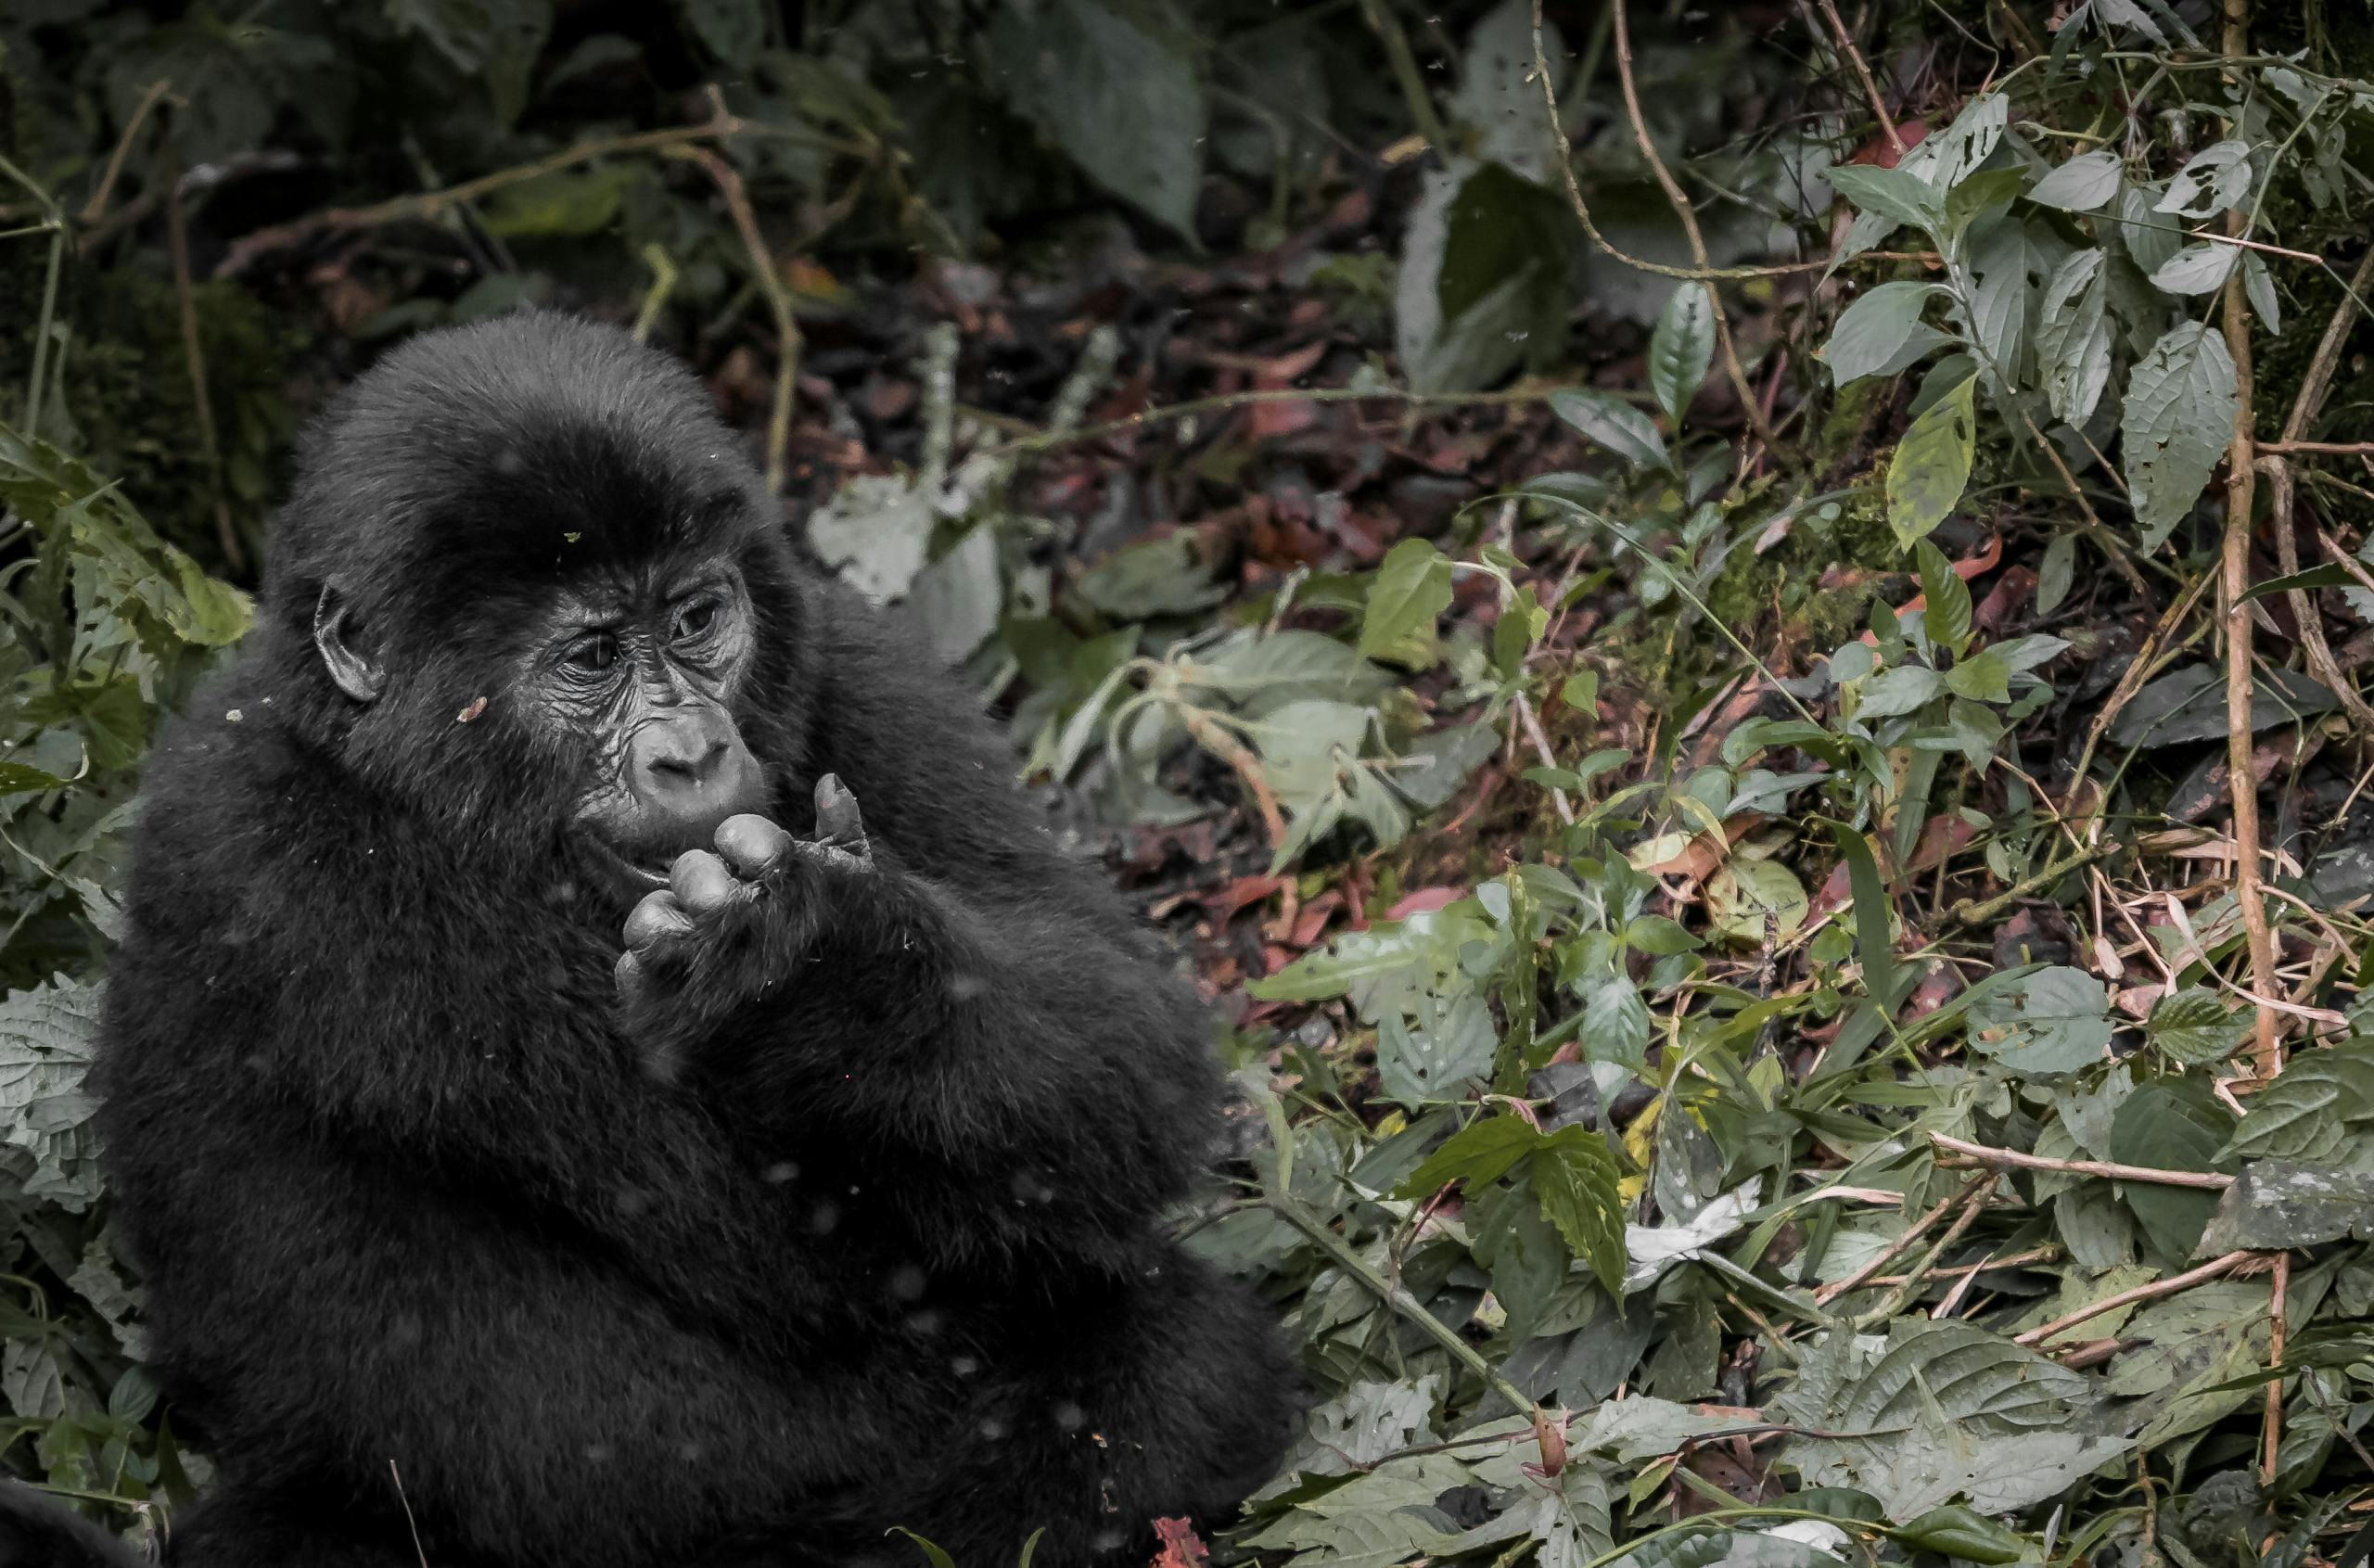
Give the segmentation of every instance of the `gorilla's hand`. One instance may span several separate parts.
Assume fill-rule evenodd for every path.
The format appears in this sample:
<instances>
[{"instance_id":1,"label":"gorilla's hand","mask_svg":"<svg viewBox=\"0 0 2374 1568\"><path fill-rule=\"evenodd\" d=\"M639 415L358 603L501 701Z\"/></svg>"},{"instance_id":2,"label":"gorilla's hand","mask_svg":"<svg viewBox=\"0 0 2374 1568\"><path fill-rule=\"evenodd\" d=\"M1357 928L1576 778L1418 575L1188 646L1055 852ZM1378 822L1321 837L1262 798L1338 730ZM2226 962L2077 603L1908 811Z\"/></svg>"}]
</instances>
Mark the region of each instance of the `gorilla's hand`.
<instances>
[{"instance_id":1,"label":"gorilla's hand","mask_svg":"<svg viewBox=\"0 0 2374 1568\"><path fill-rule=\"evenodd\" d=\"M856 798L834 774L825 774L816 784L816 838L803 841L764 817L747 813L730 818L716 830L715 851L689 850L673 862L670 886L642 899L624 925L626 950L617 964L619 995L637 1013L670 1000L712 1017L761 995L781 980L834 915L832 905L876 873Z\"/></svg>"}]
</instances>

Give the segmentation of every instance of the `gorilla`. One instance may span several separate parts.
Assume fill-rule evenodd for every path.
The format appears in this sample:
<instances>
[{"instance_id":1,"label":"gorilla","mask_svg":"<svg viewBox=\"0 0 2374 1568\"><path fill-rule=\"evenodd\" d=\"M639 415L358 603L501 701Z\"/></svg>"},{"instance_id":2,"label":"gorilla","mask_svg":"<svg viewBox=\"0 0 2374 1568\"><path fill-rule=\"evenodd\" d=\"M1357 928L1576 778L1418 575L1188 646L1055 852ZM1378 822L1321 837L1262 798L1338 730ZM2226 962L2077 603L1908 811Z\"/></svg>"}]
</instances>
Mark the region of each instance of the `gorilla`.
<instances>
[{"instance_id":1,"label":"gorilla","mask_svg":"<svg viewBox=\"0 0 2374 1568\"><path fill-rule=\"evenodd\" d=\"M973 1568L1007 1568L1036 1531L1042 1566L1146 1560L1157 1515L1225 1525L1292 1436L1299 1377L1264 1306L1183 1251L1161 1224L1211 1148L1219 1088L1200 1007L1100 874L1061 853L1010 784L1012 754L916 636L822 578L692 374L609 327L531 312L413 339L350 387L307 436L248 644L162 739L151 767L95 1075L114 1190L167 1396L218 1460L219 1481L174 1530L167 1560L182 1568L635 1568L921 1562L911 1530Z\"/></svg>"}]
</instances>

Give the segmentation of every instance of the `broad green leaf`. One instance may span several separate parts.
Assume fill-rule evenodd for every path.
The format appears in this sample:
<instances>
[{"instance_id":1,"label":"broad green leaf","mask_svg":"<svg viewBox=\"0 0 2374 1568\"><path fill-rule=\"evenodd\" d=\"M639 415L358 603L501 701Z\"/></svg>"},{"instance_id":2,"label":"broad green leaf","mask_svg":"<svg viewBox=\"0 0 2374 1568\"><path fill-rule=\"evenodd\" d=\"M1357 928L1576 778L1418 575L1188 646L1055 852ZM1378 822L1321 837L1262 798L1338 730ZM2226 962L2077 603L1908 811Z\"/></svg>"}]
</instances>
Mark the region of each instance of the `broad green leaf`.
<instances>
[{"instance_id":1,"label":"broad green leaf","mask_svg":"<svg viewBox=\"0 0 2374 1568\"><path fill-rule=\"evenodd\" d=\"M2106 989L2099 979L2071 966L2049 966L2009 984L1971 1006L1970 1047L2010 1071L2026 1077L2049 1077L2079 1071L2104 1062L2112 1036Z\"/></svg>"},{"instance_id":2,"label":"broad green leaf","mask_svg":"<svg viewBox=\"0 0 2374 1568\"><path fill-rule=\"evenodd\" d=\"M493 192L483 207L483 222L490 233L507 238L563 238L589 236L607 227L620 210L622 193L632 174L628 165L618 165L552 172Z\"/></svg>"},{"instance_id":3,"label":"broad green leaf","mask_svg":"<svg viewBox=\"0 0 2374 1568\"><path fill-rule=\"evenodd\" d=\"M2177 1086L2188 1080L2162 1080L2142 1084L2119 1105L2112 1121L2112 1157L2120 1163L2174 1171L2213 1170L2230 1116L2206 1102L2206 1090L2196 1094ZM2157 1251L2169 1262L2190 1257L2217 1203L2214 1195L2201 1190L2142 1182L2121 1183L2122 1195Z\"/></svg>"},{"instance_id":4,"label":"broad green leaf","mask_svg":"<svg viewBox=\"0 0 2374 1568\"><path fill-rule=\"evenodd\" d=\"M1777 860L1734 856L1710 876L1704 886L1709 919L1714 930L1741 941L1758 945L1789 937L1801 928L1809 911L1809 901L1801 883L1788 868Z\"/></svg>"},{"instance_id":5,"label":"broad green leaf","mask_svg":"<svg viewBox=\"0 0 2374 1568\"><path fill-rule=\"evenodd\" d=\"M2250 587L2241 597L2246 601L2293 592L2352 588L2357 585L2357 578L2346 568L2337 564L2328 564L2266 580Z\"/></svg>"},{"instance_id":6,"label":"broad green leaf","mask_svg":"<svg viewBox=\"0 0 2374 1568\"><path fill-rule=\"evenodd\" d=\"M1619 1169L1600 1131L1580 1126L1568 1126L1549 1136L1533 1160L1533 1185L1542 1214L1557 1230L1575 1256L1588 1263L1603 1289L1620 1301L1626 1269L1624 1205L1618 1188Z\"/></svg>"},{"instance_id":7,"label":"broad green leaf","mask_svg":"<svg viewBox=\"0 0 2374 1568\"><path fill-rule=\"evenodd\" d=\"M0 796L34 791L44 791L67 787L67 782L39 769L17 762L0 762Z\"/></svg>"},{"instance_id":8,"label":"broad green leaf","mask_svg":"<svg viewBox=\"0 0 2374 1568\"><path fill-rule=\"evenodd\" d=\"M2280 302L2267 264L2256 251L2245 249L2240 253L2246 296L2266 331L2272 335L2280 331Z\"/></svg>"},{"instance_id":9,"label":"broad green leaf","mask_svg":"<svg viewBox=\"0 0 2374 1568\"><path fill-rule=\"evenodd\" d=\"M2048 543L2040 567L2036 593L2036 615L2041 618L2049 615L2065 600L2074 585L2077 538L2072 533L2057 533ZM2105 338L2105 376L2107 372L2107 342Z\"/></svg>"},{"instance_id":10,"label":"broad green leaf","mask_svg":"<svg viewBox=\"0 0 2374 1568\"><path fill-rule=\"evenodd\" d=\"M33 1169L20 1189L25 1197L45 1200L79 1215L98 1199L102 1185L92 1118L97 1105L85 1090L84 1078L93 1058L102 996L102 988L61 982L12 994L0 1003L0 1143L30 1154Z\"/></svg>"},{"instance_id":11,"label":"broad green leaf","mask_svg":"<svg viewBox=\"0 0 2374 1568\"><path fill-rule=\"evenodd\" d=\"M2248 143L2228 139L2212 145L2191 157L2171 180L2167 190L2155 204L2154 211L2197 219L2208 217L2240 203L2249 192L2252 177Z\"/></svg>"},{"instance_id":12,"label":"broad green leaf","mask_svg":"<svg viewBox=\"0 0 2374 1568\"><path fill-rule=\"evenodd\" d=\"M1406 232L1394 295L1394 340L1410 385L1422 391L1464 390L1491 384L1522 365L1546 371L1554 362L1566 336L1566 259L1573 216L1549 190L1501 164L1461 157L1428 175Z\"/></svg>"},{"instance_id":13,"label":"broad green leaf","mask_svg":"<svg viewBox=\"0 0 2374 1568\"><path fill-rule=\"evenodd\" d=\"M1670 458L1662 438L1647 416L1617 396L1597 390L1576 389L1553 392L1549 399L1551 409L1560 418L1590 440L1620 456L1634 469L1670 466Z\"/></svg>"},{"instance_id":14,"label":"broad green leaf","mask_svg":"<svg viewBox=\"0 0 2374 1568\"><path fill-rule=\"evenodd\" d=\"M2252 1030L2252 1013L2231 1007L2221 994L2204 987L2193 987L2161 998L2153 1006L2144 1026L2149 1040L2185 1066L2207 1066L2226 1059Z\"/></svg>"},{"instance_id":15,"label":"broad green leaf","mask_svg":"<svg viewBox=\"0 0 2374 1568\"><path fill-rule=\"evenodd\" d=\"M2043 205L2071 211L2091 212L2107 203L2119 188L2122 163L2118 153L2105 147L2076 156L2051 171L2027 193L2030 198Z\"/></svg>"},{"instance_id":16,"label":"broad green leaf","mask_svg":"<svg viewBox=\"0 0 2374 1568\"><path fill-rule=\"evenodd\" d=\"M1449 606L1452 595L1450 563L1431 542L1422 539L1407 539L1397 543L1387 554L1370 588L1357 649L1364 657L1378 658L1408 649L1413 644L1433 644L1436 620Z\"/></svg>"},{"instance_id":17,"label":"broad green leaf","mask_svg":"<svg viewBox=\"0 0 2374 1568\"><path fill-rule=\"evenodd\" d=\"M1897 375L1938 346L1954 340L1921 319L1926 301L1940 290L1933 284L1897 281L1879 286L1859 296L1842 314L1819 357L1829 365L1835 382L1842 386L1865 376Z\"/></svg>"},{"instance_id":18,"label":"broad green leaf","mask_svg":"<svg viewBox=\"0 0 2374 1568\"><path fill-rule=\"evenodd\" d=\"M2151 284L2165 292L2186 296L2207 294L2221 287L2233 269L2239 250L2235 246L2205 241L2185 246L2151 275Z\"/></svg>"},{"instance_id":19,"label":"broad green leaf","mask_svg":"<svg viewBox=\"0 0 2374 1568\"><path fill-rule=\"evenodd\" d=\"M1966 379L1915 419L1890 462L1885 483L1888 518L1900 544L1908 548L1929 535L1954 510L1967 485L1973 459L1975 378Z\"/></svg>"},{"instance_id":20,"label":"broad green leaf","mask_svg":"<svg viewBox=\"0 0 2374 1568\"><path fill-rule=\"evenodd\" d=\"M2359 1039L2340 1045L2295 1052L2275 1080L2250 1098L2246 1114L2218 1152L2220 1159L2251 1159L2276 1156L2297 1160L2320 1160L2341 1148L2350 1128L2374 1121L2374 1044Z\"/></svg>"},{"instance_id":21,"label":"broad green leaf","mask_svg":"<svg viewBox=\"0 0 2374 1568\"><path fill-rule=\"evenodd\" d=\"M2222 1197L2197 1246L2196 1256L2218 1256L2237 1250L2279 1251L2304 1248L2345 1238L2374 1239L2374 1173L2266 1160L2246 1165Z\"/></svg>"},{"instance_id":22,"label":"broad green leaf","mask_svg":"<svg viewBox=\"0 0 2374 1568\"><path fill-rule=\"evenodd\" d=\"M2072 424L2081 424L2092 414L2110 376L2113 334L2106 310L2105 253L2097 249L2076 252L2061 264L2046 286L2036 335L2038 374L2054 415Z\"/></svg>"},{"instance_id":23,"label":"broad green leaf","mask_svg":"<svg viewBox=\"0 0 2374 1568\"><path fill-rule=\"evenodd\" d=\"M1944 676L1948 692L1974 702L2002 703L2010 701L2008 683L2011 669L2001 656L1992 650L1984 650L1959 660Z\"/></svg>"},{"instance_id":24,"label":"broad green leaf","mask_svg":"<svg viewBox=\"0 0 2374 1568\"><path fill-rule=\"evenodd\" d=\"M1460 1180L1477 1188L1501 1178L1544 1142L1543 1135L1523 1117L1512 1115L1495 1115L1479 1119L1452 1136L1423 1161L1398 1188L1398 1196L1426 1198L1450 1181Z\"/></svg>"},{"instance_id":25,"label":"broad green leaf","mask_svg":"<svg viewBox=\"0 0 2374 1568\"><path fill-rule=\"evenodd\" d=\"M1934 190L1949 193L1972 176L2000 143L2008 125L2010 100L2005 94L1989 92L1972 98L1937 137L1937 148L1929 180Z\"/></svg>"},{"instance_id":26,"label":"broad green leaf","mask_svg":"<svg viewBox=\"0 0 2374 1568\"><path fill-rule=\"evenodd\" d=\"M1207 109L1189 44L1155 25L1151 13L1091 0L1018 0L997 7L986 35L992 83L1015 110L1036 126L1095 184L1183 236L1193 237L1194 207L1202 186Z\"/></svg>"},{"instance_id":27,"label":"broad green leaf","mask_svg":"<svg viewBox=\"0 0 2374 1568\"><path fill-rule=\"evenodd\" d=\"M1663 410L1678 426L1708 371L1716 343L1711 302L1703 286L1685 282L1675 288L1653 330L1647 358L1649 383Z\"/></svg>"},{"instance_id":28,"label":"broad green leaf","mask_svg":"<svg viewBox=\"0 0 2374 1568\"><path fill-rule=\"evenodd\" d=\"M1892 1531L1895 1539L1951 1558L1989 1565L2019 1562L2031 1552L2028 1538L1964 1505L1948 1505L1929 1511Z\"/></svg>"},{"instance_id":29,"label":"broad green leaf","mask_svg":"<svg viewBox=\"0 0 2374 1568\"><path fill-rule=\"evenodd\" d=\"M2130 374L2123 427L2125 467L2144 549L2156 549L2194 504L2233 437L2239 404L2235 366L2221 335L2189 320L2166 333Z\"/></svg>"},{"instance_id":30,"label":"broad green leaf","mask_svg":"<svg viewBox=\"0 0 2374 1568\"><path fill-rule=\"evenodd\" d=\"M1864 720L1895 717L1916 712L1946 689L1943 678L1935 671L1920 665L1907 665L1881 672L1863 681L1856 705L1856 717Z\"/></svg>"},{"instance_id":31,"label":"broad green leaf","mask_svg":"<svg viewBox=\"0 0 2374 1568\"><path fill-rule=\"evenodd\" d=\"M1923 621L1930 641L1958 655L1969 641L1972 626L1972 606L1969 589L1944 553L1924 539L1915 548L1918 576L1924 600Z\"/></svg>"},{"instance_id":32,"label":"broad green leaf","mask_svg":"<svg viewBox=\"0 0 2374 1568\"><path fill-rule=\"evenodd\" d=\"M1943 207L1928 182L1902 169L1884 169L1854 165L1836 165L1827 171L1826 177L1834 189L1861 212L1876 215L1895 224L1932 232L1943 226Z\"/></svg>"},{"instance_id":33,"label":"broad green leaf","mask_svg":"<svg viewBox=\"0 0 2374 1568\"><path fill-rule=\"evenodd\" d=\"M2147 275L2159 269L2183 244L2185 239L2180 223L2153 210L2158 191L2151 185L2122 185L2117 209L2118 234L2135 265Z\"/></svg>"}]
</instances>

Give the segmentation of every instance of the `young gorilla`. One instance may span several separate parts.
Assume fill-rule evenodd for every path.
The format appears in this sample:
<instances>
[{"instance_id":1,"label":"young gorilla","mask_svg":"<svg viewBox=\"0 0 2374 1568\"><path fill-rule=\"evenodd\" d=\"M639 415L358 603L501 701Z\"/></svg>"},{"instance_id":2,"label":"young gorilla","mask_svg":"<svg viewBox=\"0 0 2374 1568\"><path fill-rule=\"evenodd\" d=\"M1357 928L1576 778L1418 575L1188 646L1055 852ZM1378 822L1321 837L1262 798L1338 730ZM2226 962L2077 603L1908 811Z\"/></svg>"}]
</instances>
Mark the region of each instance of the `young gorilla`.
<instances>
[{"instance_id":1,"label":"young gorilla","mask_svg":"<svg viewBox=\"0 0 2374 1568\"><path fill-rule=\"evenodd\" d=\"M1041 1525L1040 1563L1143 1560L1157 1514L1222 1523L1283 1452L1295 1379L1263 1308L1163 1236L1157 1214L1195 1180L1217 1096L1199 1009L1099 876L1061 856L1008 784L1011 756L925 652L795 557L773 504L691 375L606 327L536 313L415 339L357 382L309 439L249 645L157 752L98 1064L104 1135L169 1394L220 1460L221 1483L176 1533L171 1561L192 1568L767 1564L919 1562L891 1524L934 1538L968 1568L1003 1568Z\"/></svg>"}]
</instances>

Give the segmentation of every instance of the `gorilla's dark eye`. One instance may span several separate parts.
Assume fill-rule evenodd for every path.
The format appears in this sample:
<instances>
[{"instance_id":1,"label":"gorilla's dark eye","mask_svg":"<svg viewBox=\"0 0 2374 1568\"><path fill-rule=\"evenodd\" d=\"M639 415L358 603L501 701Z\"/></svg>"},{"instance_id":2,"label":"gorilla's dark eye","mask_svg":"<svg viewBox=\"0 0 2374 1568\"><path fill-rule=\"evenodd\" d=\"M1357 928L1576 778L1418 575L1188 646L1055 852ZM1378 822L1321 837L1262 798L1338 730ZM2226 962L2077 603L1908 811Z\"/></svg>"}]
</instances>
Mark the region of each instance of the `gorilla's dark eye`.
<instances>
[{"instance_id":1,"label":"gorilla's dark eye","mask_svg":"<svg viewBox=\"0 0 2374 1568\"><path fill-rule=\"evenodd\" d=\"M581 641L573 646L566 657L568 664L581 669L594 672L606 671L613 667L619 657L619 644L615 635L608 632L600 632Z\"/></svg>"},{"instance_id":2,"label":"gorilla's dark eye","mask_svg":"<svg viewBox=\"0 0 2374 1568\"><path fill-rule=\"evenodd\" d=\"M703 599L685 606L678 614L674 633L676 640L683 641L697 638L710 630L717 618L719 608L716 600Z\"/></svg>"}]
</instances>

